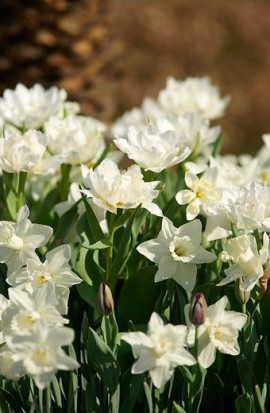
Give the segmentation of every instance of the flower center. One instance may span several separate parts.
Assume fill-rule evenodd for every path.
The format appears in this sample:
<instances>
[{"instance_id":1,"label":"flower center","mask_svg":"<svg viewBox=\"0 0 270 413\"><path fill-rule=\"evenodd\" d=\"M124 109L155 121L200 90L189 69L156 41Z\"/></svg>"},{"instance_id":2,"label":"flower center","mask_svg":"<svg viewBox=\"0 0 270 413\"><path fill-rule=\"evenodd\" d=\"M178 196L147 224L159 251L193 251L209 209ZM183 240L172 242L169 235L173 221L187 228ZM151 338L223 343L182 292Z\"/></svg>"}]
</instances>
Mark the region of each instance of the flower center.
<instances>
[{"instance_id":1,"label":"flower center","mask_svg":"<svg viewBox=\"0 0 270 413\"><path fill-rule=\"evenodd\" d=\"M199 198L203 198L204 195L202 191L201 190L196 192L196 197Z\"/></svg>"},{"instance_id":2,"label":"flower center","mask_svg":"<svg viewBox=\"0 0 270 413\"><path fill-rule=\"evenodd\" d=\"M53 278L51 273L46 271L36 270L33 272L34 282L35 287L37 287L46 283L52 280L52 278Z\"/></svg>"},{"instance_id":3,"label":"flower center","mask_svg":"<svg viewBox=\"0 0 270 413\"><path fill-rule=\"evenodd\" d=\"M47 350L44 348L39 348L35 350L33 354L33 360L34 360L36 364L43 365L48 364L49 359L49 355Z\"/></svg>"},{"instance_id":4,"label":"flower center","mask_svg":"<svg viewBox=\"0 0 270 413\"><path fill-rule=\"evenodd\" d=\"M184 254L184 249L181 247L176 247L174 251L174 253L178 256L183 256Z\"/></svg>"},{"instance_id":5,"label":"flower center","mask_svg":"<svg viewBox=\"0 0 270 413\"><path fill-rule=\"evenodd\" d=\"M179 237L176 236L170 243L169 248L173 260L178 261L187 262L191 261L194 257L194 248L192 245L190 237L187 236Z\"/></svg>"}]
</instances>

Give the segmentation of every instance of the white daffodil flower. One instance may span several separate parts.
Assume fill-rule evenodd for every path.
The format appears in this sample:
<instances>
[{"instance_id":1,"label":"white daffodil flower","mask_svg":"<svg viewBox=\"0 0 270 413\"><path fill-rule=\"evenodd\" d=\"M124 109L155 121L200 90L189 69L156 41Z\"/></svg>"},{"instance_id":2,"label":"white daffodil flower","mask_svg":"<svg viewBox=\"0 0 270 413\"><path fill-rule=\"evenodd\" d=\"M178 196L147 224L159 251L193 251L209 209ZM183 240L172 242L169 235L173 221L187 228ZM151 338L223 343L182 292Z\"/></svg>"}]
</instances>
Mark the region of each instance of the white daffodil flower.
<instances>
[{"instance_id":1,"label":"white daffodil flower","mask_svg":"<svg viewBox=\"0 0 270 413\"><path fill-rule=\"evenodd\" d=\"M166 116L166 113L161 109L156 101L150 97L146 97L143 101L140 108L136 107L126 112L120 117L115 121L111 128L111 135L120 138L125 138L127 134L127 131L130 126L141 129L142 128L151 122L151 123L156 124L156 121L160 118Z\"/></svg>"},{"instance_id":2,"label":"white daffodil flower","mask_svg":"<svg viewBox=\"0 0 270 413\"><path fill-rule=\"evenodd\" d=\"M237 230L251 231L256 230L270 232L270 188L266 183L253 182L247 187L238 187L230 193L223 192L223 197L221 201L206 210L207 220L205 234L208 241L226 237L231 234L231 222L236 226Z\"/></svg>"},{"instance_id":3,"label":"white daffodil flower","mask_svg":"<svg viewBox=\"0 0 270 413\"><path fill-rule=\"evenodd\" d=\"M210 79L207 77L198 78L194 77L190 77L183 81L176 80L172 77L168 77L166 85L166 88L160 91L158 98L158 102L162 109L168 113L171 113L177 116L180 115L193 112L198 114L202 119L215 119L223 116L224 112L230 101L230 97L227 96L223 98L220 97L219 89L211 84Z\"/></svg>"},{"instance_id":4,"label":"white daffodil flower","mask_svg":"<svg viewBox=\"0 0 270 413\"><path fill-rule=\"evenodd\" d=\"M157 126L161 132L169 131L170 130L174 133L176 141L183 146L191 148L193 156L204 154L204 157L209 157L212 150L212 145L217 139L220 133L220 126L210 127L210 121L205 119L201 119L197 113L187 113L179 116L175 116L171 115L166 117L161 117L156 120Z\"/></svg>"},{"instance_id":5,"label":"white daffodil flower","mask_svg":"<svg viewBox=\"0 0 270 413\"><path fill-rule=\"evenodd\" d=\"M47 386L57 371L58 370L67 370L76 369L78 365L77 361L67 355L61 347L71 344L74 338L74 331L66 327L49 327L39 322L30 330L25 334L7 336L6 341L7 347L14 355L10 362L14 361L12 368L6 369L7 373L17 371L21 374L21 370L24 370L24 374L27 374L33 378L38 388L43 389Z\"/></svg>"},{"instance_id":6,"label":"white daffodil flower","mask_svg":"<svg viewBox=\"0 0 270 413\"><path fill-rule=\"evenodd\" d=\"M36 249L46 244L53 233L53 229L49 226L38 224L32 224L28 218L29 214L29 209L25 204L18 212L16 216L16 222L6 221L0 221L0 262L6 264L8 268L8 275L10 274L25 264L28 258L37 259Z\"/></svg>"},{"instance_id":7,"label":"white daffodil flower","mask_svg":"<svg viewBox=\"0 0 270 413\"><path fill-rule=\"evenodd\" d=\"M0 295L0 345L4 343L5 341L3 331L4 327L2 317L3 312L8 308L10 304L10 300L6 298L6 297L1 294Z\"/></svg>"},{"instance_id":8,"label":"white daffodil flower","mask_svg":"<svg viewBox=\"0 0 270 413\"><path fill-rule=\"evenodd\" d=\"M165 169L184 161L191 154L191 149L184 145L177 136L175 130L167 130L160 132L159 129L152 124L139 129L131 126L127 129L127 138L118 138L114 139L115 145L123 152L127 154L129 158L133 160L142 168L146 170L150 170L158 173Z\"/></svg>"},{"instance_id":9,"label":"white daffodil flower","mask_svg":"<svg viewBox=\"0 0 270 413\"><path fill-rule=\"evenodd\" d=\"M42 85L36 84L32 87L28 89L24 85L19 83L14 90L7 89L4 91L3 96L0 100L0 114L6 122L21 128L40 128L44 123L50 117L58 113L62 108L67 96L66 90L60 89L60 90L55 86L45 90Z\"/></svg>"},{"instance_id":10,"label":"white daffodil flower","mask_svg":"<svg viewBox=\"0 0 270 413\"><path fill-rule=\"evenodd\" d=\"M158 235L158 238L144 242L137 247L138 251L152 261L158 264L158 270L155 276L155 283L170 278L172 278L187 291L192 291L195 285L197 270L197 264L213 262L216 258L215 255L201 247L202 225L198 219L183 225L176 229L168 218L164 217L162 223L162 228Z\"/></svg>"},{"instance_id":11,"label":"white daffodil flower","mask_svg":"<svg viewBox=\"0 0 270 413\"><path fill-rule=\"evenodd\" d=\"M175 196L176 200L180 205L189 204L186 210L186 217L188 221L192 220L197 217L200 213L205 212L206 209L219 201L221 197L221 189L217 188L216 184L217 174L217 168L210 168L205 172L201 178L199 178L191 172L186 172L185 176L185 180L186 186L191 189L180 190Z\"/></svg>"},{"instance_id":12,"label":"white daffodil flower","mask_svg":"<svg viewBox=\"0 0 270 413\"><path fill-rule=\"evenodd\" d=\"M26 133L22 134L18 130L10 131L6 131L4 136L0 137L0 167L5 171L9 173L30 172L33 174L45 175L54 172L65 159L65 155L61 154L54 156L49 156L46 152L46 140L44 134L35 130L29 129Z\"/></svg>"},{"instance_id":13,"label":"white daffodil flower","mask_svg":"<svg viewBox=\"0 0 270 413\"><path fill-rule=\"evenodd\" d=\"M247 321L247 315L233 311L224 311L228 301L227 296L224 296L214 304L208 307L207 312L207 316L204 323L198 326L198 361L204 368L208 368L214 363L216 355L216 349L225 354L237 355L241 352L237 341L239 332ZM195 326L190 323L189 318L189 311L190 303L185 306L186 321L189 331L187 341L190 345L193 345L195 341Z\"/></svg>"},{"instance_id":14,"label":"white daffodil flower","mask_svg":"<svg viewBox=\"0 0 270 413\"><path fill-rule=\"evenodd\" d=\"M251 235L244 235L228 240L226 251L225 251L227 258L231 260L234 264L224 271L226 276L222 281L217 284L217 286L223 286L241 277L242 281L239 288L243 291L250 291L255 285L264 272L263 266L269 258L269 237L265 232L263 235L263 245L259 252L258 251L255 237Z\"/></svg>"},{"instance_id":15,"label":"white daffodil flower","mask_svg":"<svg viewBox=\"0 0 270 413\"><path fill-rule=\"evenodd\" d=\"M73 272L71 270L69 263L71 257L71 253L69 245L62 245L55 248L47 253L45 262L43 263L37 258L33 259L31 258L26 260L26 267L13 272L7 279L8 283L15 287L18 286L25 289L31 293L44 284L48 283L53 285L56 297L58 301L56 307L61 314L67 314L67 306L69 295L69 287L76 284L80 283L81 279Z\"/></svg>"},{"instance_id":16,"label":"white daffodil flower","mask_svg":"<svg viewBox=\"0 0 270 413\"><path fill-rule=\"evenodd\" d=\"M0 349L0 373L1 375L6 377L11 380L15 380L16 381L26 374L26 371L23 365L23 361L21 357L15 353L11 351L10 350L6 344L3 344Z\"/></svg>"},{"instance_id":17,"label":"white daffodil flower","mask_svg":"<svg viewBox=\"0 0 270 413\"><path fill-rule=\"evenodd\" d=\"M122 339L131 345L134 352L138 357L137 361L133 365L131 370L132 374L139 374L148 371L155 387L160 388L169 380L173 373L175 367L182 365L194 365L196 362L195 358L184 348L187 331L187 327L183 325L176 326L171 324L164 325L160 316L154 312L151 316L148 326L147 334L140 332L131 332L123 335Z\"/></svg>"},{"instance_id":18,"label":"white daffodil flower","mask_svg":"<svg viewBox=\"0 0 270 413\"><path fill-rule=\"evenodd\" d=\"M144 182L140 169L138 165L133 165L125 171L120 172L116 163L109 159L105 159L95 170L87 168L85 165L82 165L82 173L84 186L88 189L82 191L87 197L91 197L97 206L111 212L116 213L118 208L122 209L135 208L140 204L151 213L162 217L162 212L159 207L151 201L158 196L158 190L155 189L160 181Z\"/></svg>"},{"instance_id":19,"label":"white daffodil flower","mask_svg":"<svg viewBox=\"0 0 270 413\"><path fill-rule=\"evenodd\" d=\"M252 156L246 155L241 155L237 156L233 155L229 155L221 156L220 155L214 158L212 157L209 158L210 164L210 168L216 167L218 171L218 185L228 190L232 191L236 188L243 187L250 184L258 175L258 169L259 167L257 158L252 158Z\"/></svg>"},{"instance_id":20,"label":"white daffodil flower","mask_svg":"<svg viewBox=\"0 0 270 413\"><path fill-rule=\"evenodd\" d=\"M5 338L9 335L20 334L32 329L36 323L41 321L48 326L60 326L68 322L68 320L62 317L56 308L57 301L52 284L47 283L42 286L31 294L17 288L8 288L10 302L9 304L2 314L3 328L3 333Z\"/></svg>"},{"instance_id":21,"label":"white daffodil flower","mask_svg":"<svg viewBox=\"0 0 270 413\"><path fill-rule=\"evenodd\" d=\"M102 134L106 129L106 125L91 117L77 116L73 115L61 119L57 117L52 117L46 122L44 127L49 151L53 154L66 154L65 163L73 165L78 165L82 163L95 164L101 155L105 147L105 142Z\"/></svg>"}]
</instances>

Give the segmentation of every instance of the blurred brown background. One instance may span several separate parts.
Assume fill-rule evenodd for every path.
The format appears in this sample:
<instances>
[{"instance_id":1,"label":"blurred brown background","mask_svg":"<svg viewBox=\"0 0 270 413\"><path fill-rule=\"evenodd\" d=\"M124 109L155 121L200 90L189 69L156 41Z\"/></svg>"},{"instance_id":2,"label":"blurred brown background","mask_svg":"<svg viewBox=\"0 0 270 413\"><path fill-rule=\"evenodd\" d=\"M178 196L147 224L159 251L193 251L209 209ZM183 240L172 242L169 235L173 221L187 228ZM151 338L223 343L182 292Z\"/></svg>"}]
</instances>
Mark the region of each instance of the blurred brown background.
<instances>
[{"instance_id":1,"label":"blurred brown background","mask_svg":"<svg viewBox=\"0 0 270 413\"><path fill-rule=\"evenodd\" d=\"M82 105L83 113L111 122L124 111L139 105L146 95L156 97L159 90L164 87L167 76L171 75L178 79L183 79L189 76L210 76L213 83L220 87L222 95L231 94L232 100L226 115L221 122L226 138L223 152L245 152L254 153L261 145L261 135L270 131L270 1L186 0L7 0L0 0L0 94L7 88L14 88L19 81L31 87L36 81L48 87L54 84L67 89L70 100L78 100Z\"/></svg>"}]
</instances>

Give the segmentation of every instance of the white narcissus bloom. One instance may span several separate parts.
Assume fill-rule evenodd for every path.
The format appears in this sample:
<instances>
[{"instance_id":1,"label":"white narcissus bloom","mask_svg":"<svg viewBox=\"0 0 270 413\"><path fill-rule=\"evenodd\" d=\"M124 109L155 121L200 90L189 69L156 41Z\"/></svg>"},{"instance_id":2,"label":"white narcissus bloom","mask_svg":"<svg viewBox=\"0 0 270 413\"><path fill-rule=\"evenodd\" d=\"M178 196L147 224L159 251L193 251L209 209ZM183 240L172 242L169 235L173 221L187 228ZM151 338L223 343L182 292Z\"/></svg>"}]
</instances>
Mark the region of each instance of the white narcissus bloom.
<instances>
[{"instance_id":1,"label":"white narcissus bloom","mask_svg":"<svg viewBox=\"0 0 270 413\"><path fill-rule=\"evenodd\" d=\"M66 327L49 327L39 322L29 331L25 334L7 336L6 341L7 347L14 355L13 365L11 369L6 369L9 377L11 372L17 371L21 374L22 370L34 379L35 383L39 389L44 389L49 383L58 370L67 370L76 369L78 365L77 361L67 355L61 347L71 344L74 338L74 331Z\"/></svg>"},{"instance_id":2,"label":"white narcissus bloom","mask_svg":"<svg viewBox=\"0 0 270 413\"><path fill-rule=\"evenodd\" d=\"M129 158L135 161L143 169L159 173L163 170L179 163L186 159L191 154L191 149L186 146L178 139L175 130L167 130L160 132L159 129L152 124L149 124L148 126L138 129L132 126L127 129L127 138L116 138L114 141L115 145L123 152L127 154Z\"/></svg>"},{"instance_id":3,"label":"white narcissus bloom","mask_svg":"<svg viewBox=\"0 0 270 413\"><path fill-rule=\"evenodd\" d=\"M60 326L68 322L68 320L62 317L56 308L57 302L53 286L50 284L46 283L32 293L28 293L18 288L9 288L8 292L10 300L9 304L2 314L3 328L3 332L5 339L8 335L12 335L25 333L33 328L37 322L42 322L48 326Z\"/></svg>"},{"instance_id":4,"label":"white narcissus bloom","mask_svg":"<svg viewBox=\"0 0 270 413\"><path fill-rule=\"evenodd\" d=\"M105 143L102 135L106 128L105 124L93 118L73 115L62 119L55 117L51 117L45 124L45 133L49 150L53 154L66 154L65 163L73 165L77 165L81 163L90 163L94 165L101 155L105 147Z\"/></svg>"},{"instance_id":5,"label":"white narcissus bloom","mask_svg":"<svg viewBox=\"0 0 270 413\"><path fill-rule=\"evenodd\" d=\"M198 219L183 225L176 229L168 218L164 217L162 223L162 228L158 236L158 238L144 242L137 247L138 251L152 261L158 264L158 270L155 276L155 283L169 278L173 279L187 291L192 291L195 285L197 270L197 264L213 262L216 258L215 255L201 247L202 225Z\"/></svg>"},{"instance_id":6,"label":"white narcissus bloom","mask_svg":"<svg viewBox=\"0 0 270 413\"><path fill-rule=\"evenodd\" d=\"M143 101L140 108L136 107L126 112L119 118L116 121L111 128L111 135L116 136L120 138L125 138L127 134L127 131L130 126L133 126L137 128L142 128L151 122L151 123L156 124L157 119L165 116L166 114L159 106L157 102L153 98L146 97Z\"/></svg>"},{"instance_id":7,"label":"white narcissus bloom","mask_svg":"<svg viewBox=\"0 0 270 413\"><path fill-rule=\"evenodd\" d=\"M265 232L263 235L263 245L259 252L258 251L255 237L251 235L243 235L228 240L227 247L225 252L227 260L230 259L234 264L224 271L227 276L216 286L223 286L241 277L242 281L239 288L243 291L250 291L255 285L264 272L263 266L269 258L269 237Z\"/></svg>"},{"instance_id":8,"label":"white narcissus bloom","mask_svg":"<svg viewBox=\"0 0 270 413\"><path fill-rule=\"evenodd\" d=\"M186 210L186 217L188 221L192 220L197 217L200 213L205 212L206 209L219 201L221 197L221 189L217 188L215 183L217 179L217 168L210 168L205 172L201 178L199 178L191 172L186 172L185 176L185 180L186 186L191 189L180 190L175 196L176 200L180 205L189 204Z\"/></svg>"},{"instance_id":9,"label":"white narcissus bloom","mask_svg":"<svg viewBox=\"0 0 270 413\"><path fill-rule=\"evenodd\" d=\"M25 263L26 267L13 272L7 279L7 282L13 286L18 286L25 289L31 293L44 284L48 283L53 285L56 297L58 302L56 306L58 310L61 314L67 314L67 306L69 295L69 287L76 284L80 283L81 279L73 272L71 270L69 263L71 257L71 253L69 245L62 245L55 248L47 253L45 262L43 264L37 257L34 259L27 259Z\"/></svg>"},{"instance_id":10,"label":"white narcissus bloom","mask_svg":"<svg viewBox=\"0 0 270 413\"><path fill-rule=\"evenodd\" d=\"M231 223L233 223L237 230L253 231L257 229L260 231L270 232L270 187L264 183L253 182L247 187L240 186L230 193L225 194L220 202L206 210L207 220L205 233L208 241L210 241L226 237L231 234Z\"/></svg>"},{"instance_id":11,"label":"white narcissus bloom","mask_svg":"<svg viewBox=\"0 0 270 413\"><path fill-rule=\"evenodd\" d=\"M3 329L4 327L2 317L3 312L7 309L10 304L10 300L6 298L6 297L1 294L0 295L0 345L4 343L5 341L3 333Z\"/></svg>"},{"instance_id":12,"label":"white narcissus bloom","mask_svg":"<svg viewBox=\"0 0 270 413\"><path fill-rule=\"evenodd\" d=\"M5 344L3 344L0 349L0 373L1 375L6 377L11 380L15 380L16 381L26 374L26 372L21 357L15 353L9 350L8 346Z\"/></svg>"},{"instance_id":13,"label":"white narcissus bloom","mask_svg":"<svg viewBox=\"0 0 270 413\"><path fill-rule=\"evenodd\" d=\"M109 159L105 159L95 170L87 168L85 165L82 165L82 173L84 186L88 189L82 191L87 197L91 197L97 206L111 212L116 213L118 208L125 209L135 208L139 205L156 215L162 216L162 212L159 207L151 201L158 196L158 190L155 189L160 181L144 182L139 166L133 165L125 171L120 171L116 163Z\"/></svg>"},{"instance_id":14,"label":"white narcissus bloom","mask_svg":"<svg viewBox=\"0 0 270 413\"><path fill-rule=\"evenodd\" d=\"M6 221L0 221L0 262L6 264L8 268L8 274L10 274L25 264L28 258L37 259L36 249L46 244L50 238L53 232L52 228L48 226L39 224L32 224L28 218L29 214L29 209L25 204L18 212L16 216L16 222Z\"/></svg>"},{"instance_id":15,"label":"white narcissus bloom","mask_svg":"<svg viewBox=\"0 0 270 413\"><path fill-rule=\"evenodd\" d=\"M237 341L239 332L247 321L247 315L233 311L224 311L228 301L227 296L224 296L214 304L209 306L207 310L207 315L204 324L197 326L198 330L198 361L204 368L208 368L214 363L216 355L216 350L219 350L221 353L233 355L237 355L241 352ZM190 323L189 318L189 311L190 303L185 306L186 323L189 329L189 333L187 339L188 345L193 345L195 341L195 326Z\"/></svg>"},{"instance_id":16,"label":"white narcissus bloom","mask_svg":"<svg viewBox=\"0 0 270 413\"><path fill-rule=\"evenodd\" d=\"M228 96L221 98L220 96L219 89L211 84L210 79L207 77L198 78L194 77L190 77L183 81L179 81L171 77L169 77L166 84L166 88L160 91L158 98L158 102L162 109L177 116L180 115L193 112L198 114L201 118L208 119L215 119L221 117L230 100Z\"/></svg>"},{"instance_id":17,"label":"white narcissus bloom","mask_svg":"<svg viewBox=\"0 0 270 413\"><path fill-rule=\"evenodd\" d=\"M169 380L172 375L175 368L180 365L192 365L196 364L195 358L184 348L187 332L187 327L183 325L175 326L171 324L164 325L160 316L154 312L151 316L148 326L147 334L140 332L131 332L123 335L122 339L131 345L134 352L139 357L130 370L134 374L139 374L148 371L155 387L160 388Z\"/></svg>"},{"instance_id":18,"label":"white narcissus bloom","mask_svg":"<svg viewBox=\"0 0 270 413\"><path fill-rule=\"evenodd\" d=\"M60 154L56 156L49 156L46 153L46 140L44 134L35 130L30 129L23 134L18 131L14 130L13 131L7 130L4 136L0 136L0 167L5 171L9 173L30 172L33 174L48 174L54 172L65 159L65 155Z\"/></svg>"},{"instance_id":19,"label":"white narcissus bloom","mask_svg":"<svg viewBox=\"0 0 270 413\"><path fill-rule=\"evenodd\" d=\"M219 156L214 157L210 157L210 168L216 167L218 170L218 185L229 190L233 190L242 186L249 185L258 175L258 168L259 170L258 160L248 155L242 155L238 156L232 155Z\"/></svg>"},{"instance_id":20,"label":"white narcissus bloom","mask_svg":"<svg viewBox=\"0 0 270 413\"><path fill-rule=\"evenodd\" d=\"M212 151L212 145L217 139L220 133L220 126L212 127L209 126L209 120L202 119L195 113L188 113L180 116L173 116L161 117L155 121L161 132L170 130L174 132L176 139L182 146L186 146L193 151L193 156L200 154L203 154L208 157Z\"/></svg>"},{"instance_id":21,"label":"white narcissus bloom","mask_svg":"<svg viewBox=\"0 0 270 413\"><path fill-rule=\"evenodd\" d=\"M17 84L15 90L6 89L3 94L3 98L0 98L0 114L8 124L10 123L18 127L27 129L30 128L40 128L44 123L50 117L58 113L62 108L67 96L66 90L60 89L60 90L55 86L45 90L42 85L36 84L29 89L22 84Z\"/></svg>"}]
</instances>

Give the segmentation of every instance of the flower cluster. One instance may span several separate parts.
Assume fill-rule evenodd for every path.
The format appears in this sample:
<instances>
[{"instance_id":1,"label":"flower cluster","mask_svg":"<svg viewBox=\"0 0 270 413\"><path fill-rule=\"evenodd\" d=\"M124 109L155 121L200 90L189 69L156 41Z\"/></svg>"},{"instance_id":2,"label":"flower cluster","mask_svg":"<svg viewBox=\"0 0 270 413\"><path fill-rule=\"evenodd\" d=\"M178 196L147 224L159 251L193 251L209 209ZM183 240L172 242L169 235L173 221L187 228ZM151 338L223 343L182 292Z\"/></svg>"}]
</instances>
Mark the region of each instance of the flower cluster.
<instances>
[{"instance_id":1,"label":"flower cluster","mask_svg":"<svg viewBox=\"0 0 270 413\"><path fill-rule=\"evenodd\" d=\"M62 245L48 252L44 263L41 262L36 250L40 247L46 245L53 233L53 229L47 225L34 224L28 219L29 211L27 206L23 206L17 213L16 222L6 221L0 221L0 262L7 265L7 281L12 287L8 288L9 300L1 294L1 342L2 346L0 351L1 365L0 370L3 375L16 380L27 374L33 378L37 386L41 389L46 387L58 369L68 370L78 367L78 362L66 355L62 347L71 344L74 338L73 330L63 326L70 320L63 318L61 314L67 314L67 308L70 286L81 282L80 278L72 272L69 265L70 255L70 246Z\"/></svg>"},{"instance_id":2,"label":"flower cluster","mask_svg":"<svg viewBox=\"0 0 270 413\"><path fill-rule=\"evenodd\" d=\"M199 411L206 374L211 375L206 385L209 392L213 379L226 386L221 365L227 355L236 356L237 362L228 363L228 369L241 378L248 373L248 379L231 387L230 391L237 393L237 412L243 402L256 400L253 383L265 383L269 375L260 362L260 376L257 382L245 366L251 365L250 371L261 356L266 361L269 305L263 303L269 278L270 187L270 134L263 135L263 147L256 155L220 156L219 150L222 139L221 128L211 123L223 115L230 99L221 96L218 88L210 83L210 78L190 78L180 81L170 77L156 99L146 98L140 107L124 114L109 127L97 119L81 115L79 103L67 101L67 93L55 87L46 90L38 84L29 89L20 84L13 90L6 90L0 100L0 190L2 202L0 213L0 271L2 278L0 285L0 357L1 389L8 393L7 379L17 380L19 389L27 374L39 389L47 388L46 410L41 401L37 411L50 411L52 406L69 411L133 411L141 408L140 396L144 390L150 412L164 409L190 412ZM23 411L34 410L35 396L33 391ZM67 372L56 374L58 370L68 370L79 369L67 380ZM256 403L261 406L265 391ZM132 346L134 362L129 347L126 343ZM70 321L75 330L66 326Z\"/></svg>"}]
</instances>

